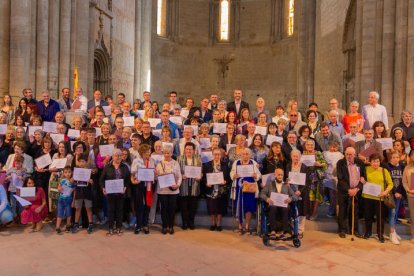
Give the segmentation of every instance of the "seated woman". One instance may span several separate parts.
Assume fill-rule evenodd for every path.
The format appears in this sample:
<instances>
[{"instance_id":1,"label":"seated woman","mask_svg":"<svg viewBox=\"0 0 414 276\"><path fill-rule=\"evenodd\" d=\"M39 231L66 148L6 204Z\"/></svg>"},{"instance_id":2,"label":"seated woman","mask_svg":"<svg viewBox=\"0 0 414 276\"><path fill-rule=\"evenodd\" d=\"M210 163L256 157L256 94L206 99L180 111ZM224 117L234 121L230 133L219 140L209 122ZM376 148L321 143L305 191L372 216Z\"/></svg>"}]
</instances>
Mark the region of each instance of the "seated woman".
<instances>
[{"instance_id":1,"label":"seated woman","mask_svg":"<svg viewBox=\"0 0 414 276\"><path fill-rule=\"evenodd\" d=\"M24 183L24 187L36 187L36 194L34 199L30 200L31 205L25 207L21 214L21 224L33 223L32 228L34 232L39 232L42 228L42 220L47 217L48 211L46 200L46 196L44 191L42 187L35 185L35 181L33 177L27 177Z\"/></svg>"},{"instance_id":2,"label":"seated woman","mask_svg":"<svg viewBox=\"0 0 414 276\"><path fill-rule=\"evenodd\" d=\"M4 185L0 185L0 229L12 221L13 221L13 214L10 208L10 206L7 199L7 194L3 186Z\"/></svg>"},{"instance_id":3,"label":"seated woman","mask_svg":"<svg viewBox=\"0 0 414 276\"><path fill-rule=\"evenodd\" d=\"M261 199L269 204L269 215L268 220L270 224L271 236L276 236L276 231L278 231L278 220L282 222L283 235L290 234L289 227L288 213L289 209L284 207L279 207L275 205L271 198L271 193L277 193L284 194L289 196L285 201L287 204L293 201L297 201L298 199L294 192L291 188L289 184L283 181L284 177L284 171L280 168L276 168L274 172L275 180L270 183L263 188L260 194Z\"/></svg>"}]
</instances>

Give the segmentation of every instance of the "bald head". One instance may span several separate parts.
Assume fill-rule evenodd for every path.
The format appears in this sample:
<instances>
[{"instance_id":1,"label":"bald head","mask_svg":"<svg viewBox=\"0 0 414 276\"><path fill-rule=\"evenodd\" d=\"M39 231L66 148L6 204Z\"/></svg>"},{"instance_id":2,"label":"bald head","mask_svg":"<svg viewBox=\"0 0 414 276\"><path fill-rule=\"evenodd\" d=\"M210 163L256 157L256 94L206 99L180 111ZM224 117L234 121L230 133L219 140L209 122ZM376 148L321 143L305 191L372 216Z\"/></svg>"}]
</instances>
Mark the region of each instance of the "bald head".
<instances>
[{"instance_id":1,"label":"bald head","mask_svg":"<svg viewBox=\"0 0 414 276\"><path fill-rule=\"evenodd\" d=\"M352 162L353 162L355 157L356 153L355 149L352 147L347 147L345 151L345 157L347 161Z\"/></svg>"}]
</instances>

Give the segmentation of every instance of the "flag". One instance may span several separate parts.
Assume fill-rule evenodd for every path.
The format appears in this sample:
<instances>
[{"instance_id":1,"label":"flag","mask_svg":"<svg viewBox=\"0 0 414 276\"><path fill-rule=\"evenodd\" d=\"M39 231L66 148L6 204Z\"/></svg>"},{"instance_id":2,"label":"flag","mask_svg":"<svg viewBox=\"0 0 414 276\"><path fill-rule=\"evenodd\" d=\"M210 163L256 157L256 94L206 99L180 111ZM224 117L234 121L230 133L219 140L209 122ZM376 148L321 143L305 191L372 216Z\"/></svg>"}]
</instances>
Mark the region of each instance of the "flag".
<instances>
[{"instance_id":1,"label":"flag","mask_svg":"<svg viewBox=\"0 0 414 276\"><path fill-rule=\"evenodd\" d=\"M74 93L75 91L78 87L78 78L79 80L78 73L78 69L76 66L74 69Z\"/></svg>"}]
</instances>

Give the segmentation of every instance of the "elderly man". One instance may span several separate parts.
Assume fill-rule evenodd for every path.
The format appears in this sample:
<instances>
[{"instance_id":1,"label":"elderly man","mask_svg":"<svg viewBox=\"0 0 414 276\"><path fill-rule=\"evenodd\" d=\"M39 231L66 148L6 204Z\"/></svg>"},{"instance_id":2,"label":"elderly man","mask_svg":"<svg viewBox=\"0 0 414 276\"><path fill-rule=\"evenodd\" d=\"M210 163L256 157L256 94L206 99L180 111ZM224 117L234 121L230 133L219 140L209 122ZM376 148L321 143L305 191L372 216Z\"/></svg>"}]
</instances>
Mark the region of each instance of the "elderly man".
<instances>
[{"instance_id":1,"label":"elderly man","mask_svg":"<svg viewBox=\"0 0 414 276\"><path fill-rule=\"evenodd\" d=\"M362 115L365 121L364 124L364 128L367 129L372 128L373 124L377 121L381 121L384 123L385 127L387 130L389 129L388 124L388 119L387 112L385 106L378 104L378 99L379 101L380 95L375 91L371 91L368 95L368 104L363 106L362 109Z\"/></svg>"},{"instance_id":2,"label":"elderly man","mask_svg":"<svg viewBox=\"0 0 414 276\"><path fill-rule=\"evenodd\" d=\"M257 124L258 119L258 115L261 113L266 113L267 123L269 123L271 122L271 117L268 110L265 107L265 102L264 98L260 97L258 97L256 101L256 110L253 110L251 113L252 118L254 119Z\"/></svg>"},{"instance_id":3,"label":"elderly man","mask_svg":"<svg viewBox=\"0 0 414 276\"><path fill-rule=\"evenodd\" d=\"M71 127L70 125L65 122L65 117L63 112L61 111L60 111L56 113L54 118L56 123L65 125L66 131L64 134L67 134L68 129L72 128Z\"/></svg>"},{"instance_id":4,"label":"elderly man","mask_svg":"<svg viewBox=\"0 0 414 276\"><path fill-rule=\"evenodd\" d=\"M350 133L343 136L342 139L344 148L346 148L348 146L354 146L356 142L361 141L365 139L364 135L358 132L358 124L355 122L353 122L349 124Z\"/></svg>"},{"instance_id":5,"label":"elderly man","mask_svg":"<svg viewBox=\"0 0 414 276\"><path fill-rule=\"evenodd\" d=\"M296 111L291 110L289 113L289 121L286 127L286 131L291 131L291 130L295 131L298 136L299 134L299 130L301 127L306 125L306 123L298 120L298 112Z\"/></svg>"},{"instance_id":6,"label":"elderly man","mask_svg":"<svg viewBox=\"0 0 414 276\"><path fill-rule=\"evenodd\" d=\"M284 142L282 145L282 151L283 155L287 161L291 161L291 154L292 150L298 150L302 153L303 149L300 143L298 143L297 135L295 131L289 131L287 135L287 143Z\"/></svg>"},{"instance_id":7,"label":"elderly man","mask_svg":"<svg viewBox=\"0 0 414 276\"><path fill-rule=\"evenodd\" d=\"M183 138L179 139L178 143L176 143L175 147L174 152L177 157L183 155L184 155L185 144L188 142L190 142L194 144L196 148L195 149L195 153L199 155L201 152L200 146L199 142L195 139L193 138L194 134L194 129L188 126L185 126L184 130L183 131Z\"/></svg>"},{"instance_id":8,"label":"elderly man","mask_svg":"<svg viewBox=\"0 0 414 276\"><path fill-rule=\"evenodd\" d=\"M61 90L62 94L61 97L58 101L61 111L66 112L70 111L72 107L73 101L70 97L70 92L69 88L64 88Z\"/></svg>"},{"instance_id":9,"label":"elderly man","mask_svg":"<svg viewBox=\"0 0 414 276\"><path fill-rule=\"evenodd\" d=\"M337 134L341 137L343 137L345 133L344 128L341 122L338 121L339 114L337 110L330 110L328 114L329 115L329 119L327 122L329 127L331 131Z\"/></svg>"},{"instance_id":10,"label":"elderly man","mask_svg":"<svg viewBox=\"0 0 414 276\"><path fill-rule=\"evenodd\" d=\"M38 102L37 105L39 111L39 115L40 115L43 121L53 122L55 118L56 113L60 111L60 107L58 103L54 100L50 98L50 94L49 91L43 91L42 94L43 100Z\"/></svg>"},{"instance_id":11,"label":"elderly man","mask_svg":"<svg viewBox=\"0 0 414 276\"><path fill-rule=\"evenodd\" d=\"M242 90L238 89L235 89L234 92L234 101L228 103L227 106L227 111L232 111L236 112L238 118L239 116L240 118L240 111L244 108L248 108L249 110L249 104L246 102L242 100Z\"/></svg>"},{"instance_id":12,"label":"elderly man","mask_svg":"<svg viewBox=\"0 0 414 276\"><path fill-rule=\"evenodd\" d=\"M345 239L347 231L349 233L352 229L352 216L354 219L354 234L358 237L362 237L358 230L358 218L360 202L362 187L362 182L366 177L365 166L363 162L356 157L356 152L354 148L348 147L345 151L345 157L337 162L337 166L336 166L338 182L337 187L337 201L339 206L338 219L339 236ZM352 214L352 200L354 205L354 214Z\"/></svg>"},{"instance_id":13,"label":"elderly man","mask_svg":"<svg viewBox=\"0 0 414 276\"><path fill-rule=\"evenodd\" d=\"M343 148L342 141L340 137L337 133L331 131L328 124L326 122L322 122L320 125L320 132L315 135L315 139L316 141L320 146L323 151L328 151L329 149L329 144L334 141L338 143L340 152L343 152Z\"/></svg>"},{"instance_id":14,"label":"elderly man","mask_svg":"<svg viewBox=\"0 0 414 276\"><path fill-rule=\"evenodd\" d=\"M209 100L208 98L202 98L202 99L200 102L200 108L201 112L200 116L203 121L203 122L208 123L212 120L212 112L209 108L208 110Z\"/></svg>"},{"instance_id":15,"label":"elderly man","mask_svg":"<svg viewBox=\"0 0 414 276\"><path fill-rule=\"evenodd\" d=\"M398 123L394 125L393 126L391 130L391 134L395 128L398 127L402 128L405 134L405 138L409 141L413 138L414 138L414 124L412 121L412 114L411 112L406 110L401 113L401 122Z\"/></svg>"},{"instance_id":16,"label":"elderly man","mask_svg":"<svg viewBox=\"0 0 414 276\"><path fill-rule=\"evenodd\" d=\"M142 134L141 136L142 144L146 144L150 146L152 153L154 150L154 143L160 139L156 136L152 134L150 124L150 123L146 121L142 123Z\"/></svg>"},{"instance_id":17,"label":"elderly man","mask_svg":"<svg viewBox=\"0 0 414 276\"><path fill-rule=\"evenodd\" d=\"M342 121L343 116L346 114L346 111L340 108L339 109L339 104L337 99L335 98L331 98L329 102L329 110L325 113L325 117L328 118L329 118L329 111L334 110L336 110L338 113L338 120L341 121Z\"/></svg>"},{"instance_id":18,"label":"elderly man","mask_svg":"<svg viewBox=\"0 0 414 276\"><path fill-rule=\"evenodd\" d=\"M88 101L87 104L87 110L89 110L97 106L108 106L108 103L102 99L102 94L100 90L95 90L93 95L94 99Z\"/></svg>"},{"instance_id":19,"label":"elderly man","mask_svg":"<svg viewBox=\"0 0 414 276\"><path fill-rule=\"evenodd\" d=\"M80 88L76 88L75 93L75 98L72 105L72 110L77 111L87 112L87 102L88 102L87 98L83 95L83 91L82 88L78 87Z\"/></svg>"},{"instance_id":20,"label":"elderly man","mask_svg":"<svg viewBox=\"0 0 414 276\"><path fill-rule=\"evenodd\" d=\"M381 160L383 160L383 154L382 145L373 138L374 136L374 130L370 129L364 129L363 133L365 138L364 140L355 143L355 147L354 147L356 151L357 157L366 164L368 165L369 163L369 158L373 153L377 153L381 156Z\"/></svg>"},{"instance_id":21,"label":"elderly man","mask_svg":"<svg viewBox=\"0 0 414 276\"><path fill-rule=\"evenodd\" d=\"M157 124L156 129L162 129L163 126L169 126L171 130L172 135L172 139L175 139L180 137L178 127L177 125L169 120L170 118L170 111L166 109L162 109L164 110L161 113L161 122Z\"/></svg>"}]
</instances>

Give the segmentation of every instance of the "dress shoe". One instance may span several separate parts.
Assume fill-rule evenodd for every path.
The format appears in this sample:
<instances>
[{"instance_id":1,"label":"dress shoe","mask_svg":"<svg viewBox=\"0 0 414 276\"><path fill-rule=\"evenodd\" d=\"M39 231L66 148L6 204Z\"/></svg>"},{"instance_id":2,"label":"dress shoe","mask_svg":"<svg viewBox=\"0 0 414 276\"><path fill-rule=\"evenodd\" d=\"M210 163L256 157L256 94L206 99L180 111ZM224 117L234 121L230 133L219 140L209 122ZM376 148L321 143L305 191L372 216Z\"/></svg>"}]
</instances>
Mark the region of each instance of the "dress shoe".
<instances>
[{"instance_id":1,"label":"dress shoe","mask_svg":"<svg viewBox=\"0 0 414 276\"><path fill-rule=\"evenodd\" d=\"M346 238L346 236L345 232L340 232L339 235L340 238Z\"/></svg>"},{"instance_id":2,"label":"dress shoe","mask_svg":"<svg viewBox=\"0 0 414 276\"><path fill-rule=\"evenodd\" d=\"M363 239L363 235L362 235L358 232L354 232L354 236L361 239L362 237Z\"/></svg>"},{"instance_id":3,"label":"dress shoe","mask_svg":"<svg viewBox=\"0 0 414 276\"><path fill-rule=\"evenodd\" d=\"M217 227L215 226L217 225L211 225L209 229L211 231L215 231Z\"/></svg>"},{"instance_id":4,"label":"dress shoe","mask_svg":"<svg viewBox=\"0 0 414 276\"><path fill-rule=\"evenodd\" d=\"M172 227L169 232L172 236L175 232L173 227Z\"/></svg>"},{"instance_id":5,"label":"dress shoe","mask_svg":"<svg viewBox=\"0 0 414 276\"><path fill-rule=\"evenodd\" d=\"M167 233L167 229L166 228L162 228L161 234L162 233L164 235L168 234Z\"/></svg>"},{"instance_id":6,"label":"dress shoe","mask_svg":"<svg viewBox=\"0 0 414 276\"><path fill-rule=\"evenodd\" d=\"M365 233L363 238L365 239L369 239L370 238L372 234L370 233Z\"/></svg>"},{"instance_id":7,"label":"dress shoe","mask_svg":"<svg viewBox=\"0 0 414 276\"><path fill-rule=\"evenodd\" d=\"M222 226L217 226L216 229L218 231L222 231Z\"/></svg>"},{"instance_id":8,"label":"dress shoe","mask_svg":"<svg viewBox=\"0 0 414 276\"><path fill-rule=\"evenodd\" d=\"M385 240L383 236L379 236L378 238L380 243L384 243L385 241Z\"/></svg>"}]
</instances>

